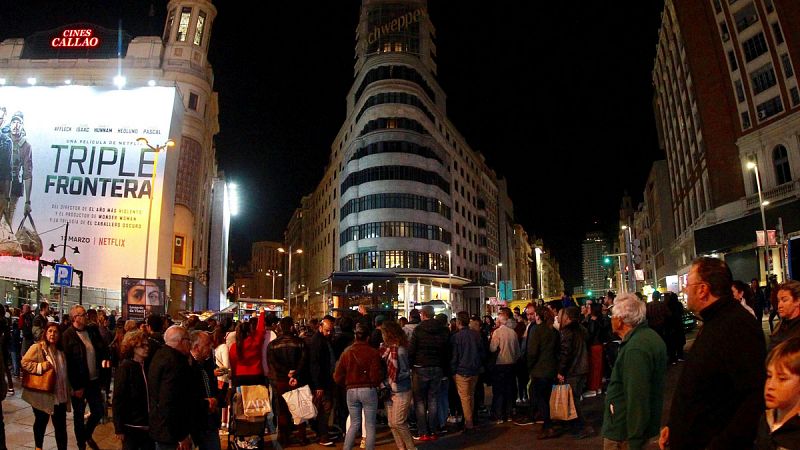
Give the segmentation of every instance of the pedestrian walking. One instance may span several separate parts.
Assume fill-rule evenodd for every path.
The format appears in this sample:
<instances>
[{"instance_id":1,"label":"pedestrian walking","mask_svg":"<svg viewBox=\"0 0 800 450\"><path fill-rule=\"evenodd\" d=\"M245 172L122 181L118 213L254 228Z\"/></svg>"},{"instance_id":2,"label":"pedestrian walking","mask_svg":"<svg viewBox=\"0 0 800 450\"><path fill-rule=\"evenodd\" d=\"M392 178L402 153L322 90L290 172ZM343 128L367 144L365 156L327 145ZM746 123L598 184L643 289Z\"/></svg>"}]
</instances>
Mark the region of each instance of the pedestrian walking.
<instances>
[{"instance_id":1,"label":"pedestrian walking","mask_svg":"<svg viewBox=\"0 0 800 450\"><path fill-rule=\"evenodd\" d=\"M66 414L70 409L70 387L68 379L66 358L61 348L61 336L59 324L49 323L45 328L40 341L28 349L21 362L21 369L29 373L40 375L50 370L55 371L55 380L53 392L45 392L23 389L22 399L32 406L35 419L33 425L34 443L37 450L41 450L44 446L44 437L48 422L52 419L57 450L67 450L67 435Z\"/></svg>"}]
</instances>

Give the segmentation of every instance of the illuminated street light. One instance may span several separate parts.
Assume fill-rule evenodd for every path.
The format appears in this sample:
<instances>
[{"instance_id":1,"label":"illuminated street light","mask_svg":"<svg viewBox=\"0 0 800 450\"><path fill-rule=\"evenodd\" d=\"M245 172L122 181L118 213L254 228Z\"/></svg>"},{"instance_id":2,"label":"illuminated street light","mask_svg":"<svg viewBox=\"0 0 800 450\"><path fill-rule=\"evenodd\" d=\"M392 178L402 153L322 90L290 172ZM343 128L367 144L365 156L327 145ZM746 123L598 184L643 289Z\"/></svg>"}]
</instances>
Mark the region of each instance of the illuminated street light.
<instances>
[{"instance_id":1,"label":"illuminated street light","mask_svg":"<svg viewBox=\"0 0 800 450\"><path fill-rule=\"evenodd\" d=\"M237 216L239 212L239 202L238 185L232 182L228 184L230 200L230 212L231 216Z\"/></svg>"},{"instance_id":2,"label":"illuminated street light","mask_svg":"<svg viewBox=\"0 0 800 450\"><path fill-rule=\"evenodd\" d=\"M268 269L266 275L272 278L272 293L271 298L275 300L274 292L275 294L275 281L276 277L281 277L284 275L283 274L274 269Z\"/></svg>"},{"instance_id":3,"label":"illuminated street light","mask_svg":"<svg viewBox=\"0 0 800 450\"><path fill-rule=\"evenodd\" d=\"M448 304L449 302L452 309L452 274L451 259L452 253L450 249L449 248L446 252L446 253L448 257L448 285L449 283L448 292Z\"/></svg>"},{"instance_id":4,"label":"illuminated street light","mask_svg":"<svg viewBox=\"0 0 800 450\"><path fill-rule=\"evenodd\" d=\"M767 227L765 217L765 212L764 208L769 202L763 200L760 180L760 176L757 164L750 160L746 165L749 170L754 170L755 174L757 190L758 194L760 211L764 236L765 255L767 259L765 262L766 279L769 283L771 256L769 246L769 240L767 232Z\"/></svg>"},{"instance_id":5,"label":"illuminated street light","mask_svg":"<svg viewBox=\"0 0 800 450\"><path fill-rule=\"evenodd\" d=\"M151 184L149 196L149 204L145 252L144 271L144 278L147 279L148 271L149 245L150 228L152 211L152 204L155 187L155 179L157 167L158 155L159 152L169 147L173 147L175 143L172 139L168 139L162 146L152 146L147 139L143 137L139 137L136 141L145 145L154 152L157 153L153 161L153 170L151 176Z\"/></svg>"},{"instance_id":6,"label":"illuminated street light","mask_svg":"<svg viewBox=\"0 0 800 450\"><path fill-rule=\"evenodd\" d=\"M626 225L622 225L621 228L625 232L626 247L628 270L628 280L629 284L630 292L636 292L635 265L632 254L632 250L633 243L632 236L632 232L630 227Z\"/></svg>"},{"instance_id":7,"label":"illuminated street light","mask_svg":"<svg viewBox=\"0 0 800 450\"><path fill-rule=\"evenodd\" d=\"M498 262L496 265L496 275L495 279L496 297L497 300L501 300L499 290L500 283L499 278L499 268L502 267L502 262Z\"/></svg>"},{"instance_id":8,"label":"illuminated street light","mask_svg":"<svg viewBox=\"0 0 800 450\"><path fill-rule=\"evenodd\" d=\"M292 267L291 263L292 257L292 253L302 254L304 250L300 249L296 249L293 253L291 244L289 246L288 251L283 248L278 248L278 252L283 253L288 253L289 258L288 261L288 277L287 282L288 286L287 293L287 316L290 316L291 312L291 273Z\"/></svg>"}]
</instances>

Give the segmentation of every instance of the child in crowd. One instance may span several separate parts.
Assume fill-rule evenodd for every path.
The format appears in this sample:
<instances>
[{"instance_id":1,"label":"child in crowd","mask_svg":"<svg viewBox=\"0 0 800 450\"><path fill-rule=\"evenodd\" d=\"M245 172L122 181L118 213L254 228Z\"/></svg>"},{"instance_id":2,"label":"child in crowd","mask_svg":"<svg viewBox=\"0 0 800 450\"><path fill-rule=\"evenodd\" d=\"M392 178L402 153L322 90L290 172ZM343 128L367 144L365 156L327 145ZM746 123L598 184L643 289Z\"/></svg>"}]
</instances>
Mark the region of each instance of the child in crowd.
<instances>
[{"instance_id":1,"label":"child in crowd","mask_svg":"<svg viewBox=\"0 0 800 450\"><path fill-rule=\"evenodd\" d=\"M756 445L756 449L800 448L800 338L794 337L780 344L771 351L767 358L767 379L764 391L766 410L759 423Z\"/></svg>"}]
</instances>

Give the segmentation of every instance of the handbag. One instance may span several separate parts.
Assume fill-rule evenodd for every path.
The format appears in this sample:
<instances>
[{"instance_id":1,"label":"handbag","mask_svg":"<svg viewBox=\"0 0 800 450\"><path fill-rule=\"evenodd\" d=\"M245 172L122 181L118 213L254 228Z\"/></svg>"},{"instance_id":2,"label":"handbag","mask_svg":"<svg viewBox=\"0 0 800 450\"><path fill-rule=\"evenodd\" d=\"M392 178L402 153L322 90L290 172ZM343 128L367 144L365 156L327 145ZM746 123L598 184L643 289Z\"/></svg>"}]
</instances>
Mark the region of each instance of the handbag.
<instances>
[{"instance_id":1,"label":"handbag","mask_svg":"<svg viewBox=\"0 0 800 450\"><path fill-rule=\"evenodd\" d=\"M554 420L561 420L565 421L575 419L577 418L577 413L575 407L572 389L569 384L557 384L552 386L550 401L550 418Z\"/></svg>"},{"instance_id":2,"label":"handbag","mask_svg":"<svg viewBox=\"0 0 800 450\"><path fill-rule=\"evenodd\" d=\"M15 234L15 236L21 248L22 256L27 259L32 260L37 260L43 255L43 247L42 242L32 218L28 212L23 218ZM24 226L26 219L30 222L31 228Z\"/></svg>"},{"instance_id":3,"label":"handbag","mask_svg":"<svg viewBox=\"0 0 800 450\"><path fill-rule=\"evenodd\" d=\"M52 393L54 392L56 377L56 371L51 362L51 368L45 371L41 374L36 374L23 370L22 386L26 389L37 392ZM46 350L43 349L46 357L49 356Z\"/></svg>"},{"instance_id":4,"label":"handbag","mask_svg":"<svg viewBox=\"0 0 800 450\"><path fill-rule=\"evenodd\" d=\"M313 398L308 384L301 387L287 392L282 395L289 409L293 419L293 424L298 425L306 420L314 419L317 415L317 410L313 403Z\"/></svg>"}]
</instances>

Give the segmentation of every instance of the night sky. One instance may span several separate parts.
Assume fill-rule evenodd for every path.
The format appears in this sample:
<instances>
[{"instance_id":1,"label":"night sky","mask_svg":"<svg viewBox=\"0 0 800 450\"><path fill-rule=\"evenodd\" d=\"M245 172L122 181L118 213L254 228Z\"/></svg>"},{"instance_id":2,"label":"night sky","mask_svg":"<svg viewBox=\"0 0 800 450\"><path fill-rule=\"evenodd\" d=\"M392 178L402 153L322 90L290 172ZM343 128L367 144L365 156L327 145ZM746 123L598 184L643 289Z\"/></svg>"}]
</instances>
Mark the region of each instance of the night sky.
<instances>
[{"instance_id":1,"label":"night sky","mask_svg":"<svg viewBox=\"0 0 800 450\"><path fill-rule=\"evenodd\" d=\"M490 167L508 180L517 220L529 234L542 237L559 262L568 287L581 284L581 241L585 232L596 228L615 234L621 196L627 190L638 204L652 161L665 158L657 146L651 77L663 0L616 2L462 2L430 0L428 10L437 32L438 79L447 96L448 116L472 148L484 154ZM360 4L358 0L265 1L257 8L244 2L217 1L218 17L213 25L210 57L220 104L220 132L216 138L219 168L240 185L242 214L232 219L232 257L237 265L248 261L251 242L261 240L281 241L287 222L303 196L311 192L322 177L333 139L345 119L345 97L353 81L354 42ZM0 16L0 39L20 37L73 22L88 22L115 29L118 23L132 35L161 35L166 11L166 0L96 0L30 1L6 3ZM152 2L156 16L147 17Z\"/></svg>"}]
</instances>

